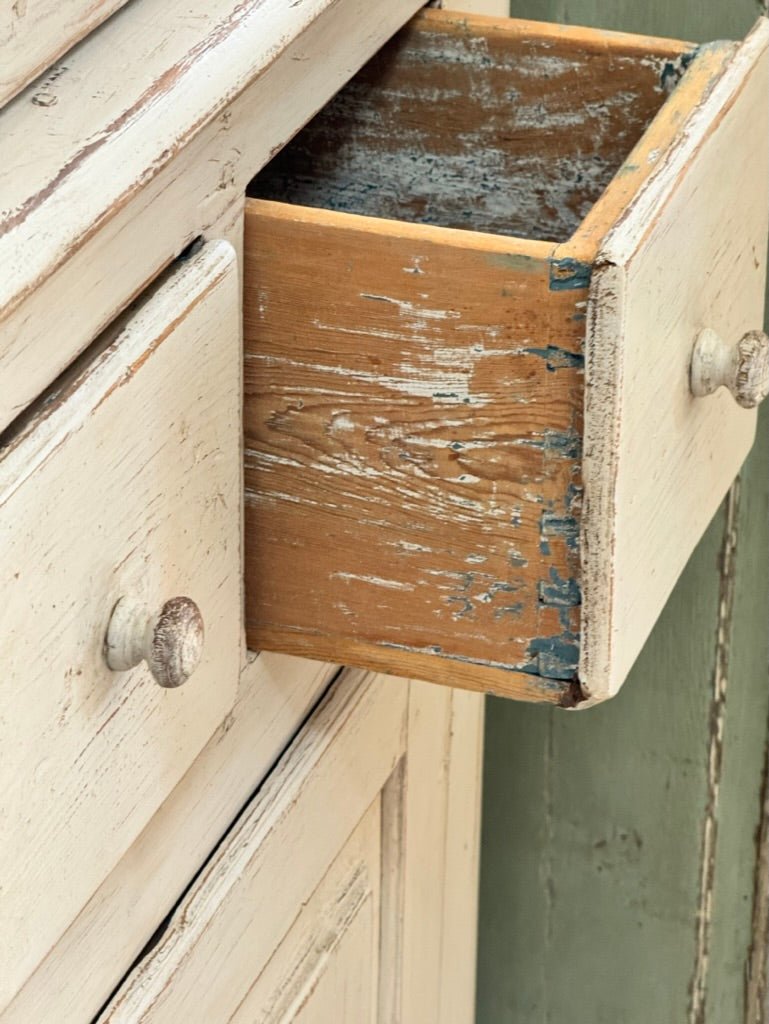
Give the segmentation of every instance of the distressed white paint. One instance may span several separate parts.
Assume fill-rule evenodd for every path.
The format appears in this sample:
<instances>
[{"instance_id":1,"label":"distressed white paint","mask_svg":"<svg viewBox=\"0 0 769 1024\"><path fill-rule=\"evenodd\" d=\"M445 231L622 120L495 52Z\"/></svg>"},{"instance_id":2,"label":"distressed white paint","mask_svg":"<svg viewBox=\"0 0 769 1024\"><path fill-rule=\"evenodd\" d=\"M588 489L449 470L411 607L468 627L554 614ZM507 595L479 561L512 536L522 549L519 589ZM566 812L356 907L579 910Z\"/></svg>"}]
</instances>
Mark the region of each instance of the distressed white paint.
<instances>
[{"instance_id":1,"label":"distressed white paint","mask_svg":"<svg viewBox=\"0 0 769 1024\"><path fill-rule=\"evenodd\" d=\"M382 799L377 796L338 854L318 886L230 1018L227 1024L321 1024L334 1021L362 1024L377 1024L382 834Z\"/></svg>"},{"instance_id":2,"label":"distressed white paint","mask_svg":"<svg viewBox=\"0 0 769 1024\"><path fill-rule=\"evenodd\" d=\"M17 748L5 742L0 772L13 798L21 784L33 832L41 805L51 812L33 856L22 859L16 838L0 855L24 864L21 872L0 861L19 885L2 907L2 1024L52 1019L65 1024L91 1019L271 766L333 669L271 654L250 660L231 714L232 671L241 660L238 561L240 456L232 405L240 395L240 358L234 325L240 295L226 248L216 248L228 268L218 285L100 406L84 389L49 417L34 419L1 493L13 531L23 532L22 502L41 545L49 540L44 523L73 513L61 534L74 542L71 550L56 547L46 584L31 588L36 600L64 594L59 613L80 594L70 563L93 565L114 585L105 601L93 572L85 611L48 627L49 642L28 664L46 663L48 675L26 670L21 688L11 664L0 728L36 723L59 701L62 719L51 732L51 764L39 757L47 736L37 730L22 755L39 760L34 780L16 760ZM245 182L281 143L420 5L418 0L395 0L384 7L352 0L255 4L165 4L136 0L67 58L67 72L48 82L43 104L26 92L0 114L0 257L8 271L0 285L0 425L10 423L194 235L238 237ZM429 838L411 823L413 871L433 872L425 853L434 841L453 865L423 926L431 940L444 902L471 916L442 931L439 941L458 994L440 1024L471 1020L482 698L439 689L438 702L468 706L442 750L456 771L455 790L439 792L450 814ZM150 590L159 580L169 583L163 596L190 591L204 610L208 637L202 666L179 693L162 693L143 667L126 675L127 697L103 664L101 645L114 601L127 590L155 602ZM62 630L83 630L93 692L83 701L87 681L56 689L56 659L77 660L79 649ZM380 757L389 709L410 684L389 680L385 705L367 733L370 757ZM359 777L343 757L328 776L333 800ZM355 966L345 958L328 989L332 1000L354 981ZM445 768L415 757L412 791ZM198 291L187 270L177 314L193 304ZM67 479L69 501L47 502L58 473ZM134 517L133 555L114 524ZM308 729L318 743L328 741L322 716L315 716ZM25 608L0 611L2 627L21 619ZM47 624L36 619L24 638L27 647ZM39 706L15 698L43 687ZM84 438L94 439L91 414L97 454L82 457ZM233 493L217 485L235 466ZM305 836L309 818L298 814L292 820ZM283 883L282 870L270 878L271 893ZM202 576L215 594L191 586ZM277 842L272 853L283 865L285 849ZM209 735L208 743L186 773L185 767ZM101 361L84 375L98 382ZM433 723L423 715L419 730L432 733ZM64 441L61 410L73 432ZM210 444L197 442L203 424ZM159 469L145 480L141 466ZM35 162L25 157L34 139Z\"/></svg>"},{"instance_id":3,"label":"distressed white paint","mask_svg":"<svg viewBox=\"0 0 769 1024\"><path fill-rule=\"evenodd\" d=\"M701 105L691 112L674 145L604 241L592 282L587 342L584 473L585 499L582 524L583 590L580 678L592 702L612 696L623 682L687 560L750 449L755 432L756 412L740 408L725 389L705 399L692 396L689 381L691 355L697 336L706 326L726 338L737 338L763 323L769 174L769 137L754 125L766 125L769 114L769 21L761 19Z\"/></svg>"},{"instance_id":4,"label":"distressed white paint","mask_svg":"<svg viewBox=\"0 0 769 1024\"><path fill-rule=\"evenodd\" d=\"M161 940L99 1019L100 1024L134 1024L144 1018L158 1024L187 1020L228 1021L271 959L301 907L306 905L405 752L407 733L408 687L353 671L339 683L257 795L172 918Z\"/></svg>"},{"instance_id":5,"label":"distressed white paint","mask_svg":"<svg viewBox=\"0 0 769 1024\"><path fill-rule=\"evenodd\" d=\"M233 203L240 204L248 180L420 5L420 0L392 0L385 6L352 0L264 0L256 5L224 0L212 12L209 0L134 0L68 55L67 72L53 83L54 106L32 105L28 89L0 112L0 299L0 430L25 408L145 284L196 235L209 233ZM36 159L28 159L33 139Z\"/></svg>"},{"instance_id":6,"label":"distressed white paint","mask_svg":"<svg viewBox=\"0 0 769 1024\"><path fill-rule=\"evenodd\" d=\"M73 372L0 449L0 590L0 782L2 909L0 916L0 1007L4 1007L115 866L181 778L234 702L241 661L240 384L239 282L234 252L226 242L208 244L193 260L179 266L151 297L105 338L106 347ZM179 593L191 593L206 619L208 642L196 675L178 691L157 687L145 665L125 673L109 671L103 645L113 607L125 595L154 608Z\"/></svg>"},{"instance_id":7,"label":"distressed white paint","mask_svg":"<svg viewBox=\"0 0 769 1024\"><path fill-rule=\"evenodd\" d=\"M174 914L159 942L137 967L100 1018L99 1024L192 1020L277 1021L377 1020L378 1024L470 1024L474 1014L475 943L483 705L483 696L349 670L335 685ZM344 999L354 999L355 1016L329 1015L329 1006L344 1006Z\"/></svg>"},{"instance_id":8,"label":"distressed white paint","mask_svg":"<svg viewBox=\"0 0 769 1024\"><path fill-rule=\"evenodd\" d=\"M67 70L65 58L56 67L50 67L55 60L115 11L128 0L4 0L0 12L0 51L2 58L0 65L0 104L5 102L36 77L41 75L29 95L30 101L40 106L54 106L56 101L54 82Z\"/></svg>"},{"instance_id":9,"label":"distressed white paint","mask_svg":"<svg viewBox=\"0 0 769 1024\"><path fill-rule=\"evenodd\" d=\"M151 819L119 863L93 893L57 943L0 1016L1 1024L21 1024L55 1018L57 1024L78 1024L93 1018L128 970L160 922L165 918L248 799L276 761L335 673L335 666L268 653L251 657L242 673L236 702L187 773Z\"/></svg>"}]
</instances>

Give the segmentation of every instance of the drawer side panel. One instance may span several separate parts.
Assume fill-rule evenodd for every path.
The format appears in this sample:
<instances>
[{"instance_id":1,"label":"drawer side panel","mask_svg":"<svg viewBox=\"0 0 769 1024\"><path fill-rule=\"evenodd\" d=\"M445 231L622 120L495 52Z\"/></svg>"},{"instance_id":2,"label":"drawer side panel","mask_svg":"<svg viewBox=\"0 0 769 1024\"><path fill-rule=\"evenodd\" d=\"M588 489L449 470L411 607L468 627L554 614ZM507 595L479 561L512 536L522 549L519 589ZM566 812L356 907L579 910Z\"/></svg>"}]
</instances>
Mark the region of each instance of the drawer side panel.
<instances>
[{"instance_id":1,"label":"drawer side panel","mask_svg":"<svg viewBox=\"0 0 769 1024\"><path fill-rule=\"evenodd\" d=\"M247 629L250 646L319 656L531 699L562 701L575 671L579 628L577 512L579 504L584 284L551 264L548 246L451 231L252 201L247 211L245 273L245 421Z\"/></svg>"}]
</instances>

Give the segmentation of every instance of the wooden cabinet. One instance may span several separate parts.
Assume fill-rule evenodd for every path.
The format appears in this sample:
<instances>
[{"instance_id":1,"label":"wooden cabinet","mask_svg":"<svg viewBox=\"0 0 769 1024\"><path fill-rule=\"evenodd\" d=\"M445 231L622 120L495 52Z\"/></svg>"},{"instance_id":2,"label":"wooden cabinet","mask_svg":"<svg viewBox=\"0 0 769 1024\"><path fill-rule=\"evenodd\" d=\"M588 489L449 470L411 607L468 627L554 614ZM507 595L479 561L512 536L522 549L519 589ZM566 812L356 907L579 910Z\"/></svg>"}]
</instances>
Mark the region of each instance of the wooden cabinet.
<instances>
[{"instance_id":1,"label":"wooden cabinet","mask_svg":"<svg viewBox=\"0 0 769 1024\"><path fill-rule=\"evenodd\" d=\"M463 619L477 597L485 630L470 654L475 690L484 690L530 642L532 622L549 641L515 667L521 695L569 705L581 700L573 645L581 626L578 527L562 501L580 502L582 385L579 340L584 336L589 270L602 271L594 211L604 203L603 229L642 209L665 213L688 160L744 99L764 72L765 27L741 47L720 44L693 57L693 74L666 100L687 59L684 44L564 33L429 12L412 29L430 51L425 67L463 51L442 94L456 115L440 146L465 136L486 100L506 117L510 95L491 88L518 63L472 57L514 37L528 54L515 88L531 91L557 43L578 66L548 94L558 108L575 78L589 81L599 103L556 168L557 203L528 186L558 237L504 238L498 205L504 196L482 167L458 205L483 192L474 223L396 225L391 208L311 211L246 198L247 184L416 12L422 2L137 0L84 6L73 1L56 10L91 31L42 82L32 83L0 110L0 744L0 868L0 1024L289 1022L468 1024L473 1017L482 694L411 679L467 684L455 666L474 624ZM328 361L319 388L297 318L310 322L314 355L324 330L335 353L377 365L391 392L418 381L398 415L359 430ZM381 481L378 496L408 522L405 535L354 502L343 514L367 530L352 535L341 527L340 449L362 479L377 475L356 446L370 426L399 441L385 457L410 466L413 494ZM489 586L476 594L477 574L460 575L451 543L431 567L418 540L441 517L423 501L438 446L439 481L447 485L461 557L470 567L494 560ZM423 571L406 604L420 613L425 660L413 659L390 633L405 583L398 575L365 574L358 562L380 549ZM487 385L510 398L516 372L530 392L474 420L464 328L482 332L490 362ZM481 512L462 490L485 473L482 430L505 426L505 473L488 483ZM311 606L315 619L271 623L296 644L274 643L254 609L259 592L280 596L281 613ZM505 318L525 291L532 309L523 361L511 368ZM765 228L762 211L743 207L731 242L743 252ZM366 109L370 125L401 116L398 82ZM280 475L265 483L265 425L281 440ZM405 130L429 131L433 109L410 96ZM354 624L355 643L327 644L319 634L330 621ZM409 286L394 298L376 283L388 260ZM310 482L299 471L319 432L327 450ZM529 560L527 631L518 631L518 583ZM610 131L599 131L608 78L617 73L630 91L609 87ZM258 411L278 363L280 407ZM475 107L459 117L469 54ZM375 165L360 139L336 154ZM468 440L481 452L448 482ZM624 274L636 251L635 233L613 266ZM295 413L322 405L311 437ZM350 269L359 262L369 274L350 297ZM380 588L364 611L343 597ZM35 69L33 56L5 90L6 97ZM298 502L318 512L294 531ZM531 131L521 124L524 155L533 164ZM371 339L413 347L374 353ZM457 431L434 443L450 411ZM593 146L573 181L572 157ZM29 2L29 10L53 17L55 5ZM763 263L750 270L749 307ZM641 165L621 164L634 142ZM280 353L270 350L278 310ZM428 640L440 615L443 643ZM452 152L455 186L465 166ZM493 150L488 132L471 145ZM441 342L444 319L457 329Z\"/></svg>"},{"instance_id":2,"label":"wooden cabinet","mask_svg":"<svg viewBox=\"0 0 769 1024\"><path fill-rule=\"evenodd\" d=\"M160 1024L167 1021L302 1022L459 1022L472 1020L476 902L475 898L481 708L477 696L458 693L448 699L442 689L349 670L335 683L166 924L162 936L99 1019L100 1024Z\"/></svg>"},{"instance_id":3,"label":"wooden cabinet","mask_svg":"<svg viewBox=\"0 0 769 1024\"><path fill-rule=\"evenodd\" d=\"M2 848L0 1022L80 1024L93 1020L217 1020L469 1022L473 1012L482 698L424 684L340 670L332 664L246 650L243 617L241 263L245 182L418 7L417 0L362 7L359 3L267 4L245 12L236 4L171 5L138 0L92 31L43 82L31 84L0 111L3 288L0 297L0 583ZM119 4L93 6L84 32ZM58 8L59 22L83 13L72 4ZM57 14L30 3L30 18Z\"/></svg>"}]
</instances>

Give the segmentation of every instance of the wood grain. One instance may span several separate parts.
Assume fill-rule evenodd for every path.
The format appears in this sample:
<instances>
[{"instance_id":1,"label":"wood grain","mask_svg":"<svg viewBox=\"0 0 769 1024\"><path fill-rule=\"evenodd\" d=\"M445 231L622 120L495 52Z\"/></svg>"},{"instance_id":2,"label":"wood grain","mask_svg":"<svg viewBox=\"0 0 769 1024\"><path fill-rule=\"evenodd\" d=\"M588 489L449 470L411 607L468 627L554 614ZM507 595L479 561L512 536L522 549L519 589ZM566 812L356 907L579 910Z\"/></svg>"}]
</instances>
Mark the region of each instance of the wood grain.
<instances>
[{"instance_id":1,"label":"wood grain","mask_svg":"<svg viewBox=\"0 0 769 1024\"><path fill-rule=\"evenodd\" d=\"M414 17L260 174L250 187L249 195L330 209L533 238L564 241L576 230L661 106L679 77L687 43L579 29L568 29L515 20L430 11Z\"/></svg>"},{"instance_id":2,"label":"wood grain","mask_svg":"<svg viewBox=\"0 0 769 1024\"><path fill-rule=\"evenodd\" d=\"M586 290L551 289L550 246L419 225L406 226L252 200L247 206L245 246L245 454L247 501L247 624L249 645L367 664L385 664L393 671L534 699L568 700L575 664L578 621L576 522L581 424L581 321L577 315ZM321 264L324 287L307 288Z\"/></svg>"},{"instance_id":3,"label":"wood grain","mask_svg":"<svg viewBox=\"0 0 769 1024\"><path fill-rule=\"evenodd\" d=\"M706 130L721 100L707 101L725 75L738 82L744 72L731 44L718 44L692 56L683 43L429 10L414 19L251 184L247 210L245 273L247 557L247 626L250 645L348 662L524 699L573 705L610 696L618 686L606 664L580 659L582 568L590 566L591 620L598 634L611 584L595 538L614 527L613 510L592 491L595 527L582 523L583 345L588 324L595 366L625 342L622 325L607 311L586 322L588 287L599 247L643 194L665 201L663 163L689 139L700 105ZM600 383L589 389L591 471L606 472L620 420L620 405ZM667 596L654 591L652 622ZM632 648L635 624L622 620ZM646 431L636 423L636 442L643 447ZM695 539L676 537L679 553ZM308 570L316 582L310 592L303 583ZM643 532L635 520L628 542ZM322 287L311 287L321 267Z\"/></svg>"}]
</instances>

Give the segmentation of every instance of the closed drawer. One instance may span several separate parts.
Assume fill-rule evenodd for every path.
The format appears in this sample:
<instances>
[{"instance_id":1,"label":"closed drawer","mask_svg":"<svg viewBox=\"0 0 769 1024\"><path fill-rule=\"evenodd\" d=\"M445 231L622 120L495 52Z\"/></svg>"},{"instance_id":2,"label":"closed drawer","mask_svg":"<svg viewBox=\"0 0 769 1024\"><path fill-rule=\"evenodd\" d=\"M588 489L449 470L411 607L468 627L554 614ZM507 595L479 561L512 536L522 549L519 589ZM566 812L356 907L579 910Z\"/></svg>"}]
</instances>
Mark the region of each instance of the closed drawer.
<instances>
[{"instance_id":1,"label":"closed drawer","mask_svg":"<svg viewBox=\"0 0 769 1024\"><path fill-rule=\"evenodd\" d=\"M767 230L767 23L763 19L743 44L722 43L694 50L686 43L429 11L418 16L252 183L246 217L246 558L247 632L249 645L336 660L524 699L587 706L618 691L695 544L752 445L756 411L740 407L724 387L707 397L695 395L690 376L697 341L707 327L731 345L762 324Z\"/></svg>"},{"instance_id":2,"label":"closed drawer","mask_svg":"<svg viewBox=\"0 0 769 1024\"><path fill-rule=\"evenodd\" d=\"M0 816L2 820L0 946L2 1007L48 950L166 798L233 704L241 661L240 506L240 347L238 271L234 250L226 243L213 243L171 269L150 296L136 306L4 440L0 463L0 585L4 597L0 611ZM181 596L193 601L203 622L189 603L165 604ZM112 614L129 606L134 610L119 621Z\"/></svg>"}]
</instances>

